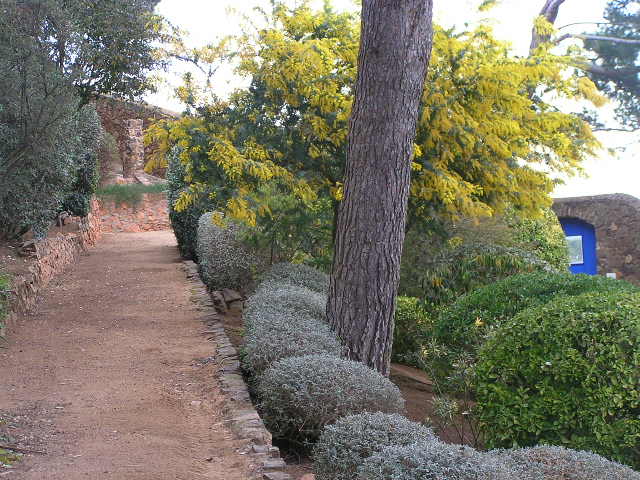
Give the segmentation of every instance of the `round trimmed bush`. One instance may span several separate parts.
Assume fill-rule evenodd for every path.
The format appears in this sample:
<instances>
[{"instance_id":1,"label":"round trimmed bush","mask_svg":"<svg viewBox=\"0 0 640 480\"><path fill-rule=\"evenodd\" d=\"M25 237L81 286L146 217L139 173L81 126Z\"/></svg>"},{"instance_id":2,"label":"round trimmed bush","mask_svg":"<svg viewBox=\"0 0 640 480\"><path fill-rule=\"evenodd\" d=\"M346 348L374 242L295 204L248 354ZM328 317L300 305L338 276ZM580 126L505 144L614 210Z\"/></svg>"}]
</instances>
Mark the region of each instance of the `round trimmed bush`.
<instances>
[{"instance_id":1,"label":"round trimmed bush","mask_svg":"<svg viewBox=\"0 0 640 480\"><path fill-rule=\"evenodd\" d=\"M325 354L286 358L275 363L261 376L257 389L266 424L274 436L301 443L317 440L324 427L345 416L366 412L401 413L404 408L404 401L398 388L385 377L361 363Z\"/></svg>"},{"instance_id":2,"label":"round trimmed bush","mask_svg":"<svg viewBox=\"0 0 640 480\"><path fill-rule=\"evenodd\" d=\"M590 452L573 450L556 446L538 446L536 447L495 451L489 453L496 456L496 460L510 465L512 470L520 473L516 478L522 480L640 480L640 474L627 466L608 460L601 456Z\"/></svg>"},{"instance_id":3,"label":"round trimmed bush","mask_svg":"<svg viewBox=\"0 0 640 480\"><path fill-rule=\"evenodd\" d=\"M327 299L326 295L298 286L272 281L262 283L254 294L249 297L243 315L245 327L250 328L254 323L268 320L273 317L279 317L285 314L292 316L309 315L323 322L326 318L326 309Z\"/></svg>"},{"instance_id":4,"label":"round trimmed bush","mask_svg":"<svg viewBox=\"0 0 640 480\"><path fill-rule=\"evenodd\" d=\"M404 357L409 354L413 354L421 348L421 342L430 332L433 325L430 317L428 313L422 306L418 298L412 297L399 296L396 303L395 322L392 353L395 361L407 361Z\"/></svg>"},{"instance_id":5,"label":"round trimmed bush","mask_svg":"<svg viewBox=\"0 0 640 480\"><path fill-rule=\"evenodd\" d=\"M283 263L274 264L262 277L263 282L277 281L283 283L289 283L293 285L307 288L316 292L326 294L328 290L329 282L329 276L323 272L303 264L295 264L283 262Z\"/></svg>"},{"instance_id":6,"label":"round trimmed bush","mask_svg":"<svg viewBox=\"0 0 640 480\"><path fill-rule=\"evenodd\" d=\"M477 409L478 419L484 427L488 447L530 446L544 443L591 451L632 466L640 465L640 359L640 293L606 293L598 292L572 297L559 297L544 305L523 311L497 329L480 351L476 371Z\"/></svg>"},{"instance_id":7,"label":"round trimmed bush","mask_svg":"<svg viewBox=\"0 0 640 480\"><path fill-rule=\"evenodd\" d=\"M399 414L378 413L364 413L341 418L335 424L326 426L313 450L313 468L317 480L353 480L357 478L357 471L366 458L389 446L403 446L419 442L436 441L432 430L418 423L411 421Z\"/></svg>"},{"instance_id":8,"label":"round trimmed bush","mask_svg":"<svg viewBox=\"0 0 640 480\"><path fill-rule=\"evenodd\" d=\"M282 315L266 318L260 323L254 323L245 333L243 365L253 376L259 376L273 363L278 360L290 357L324 353L337 356L341 356L342 348L337 338L327 325L308 315L296 316Z\"/></svg>"},{"instance_id":9,"label":"round trimmed bush","mask_svg":"<svg viewBox=\"0 0 640 480\"><path fill-rule=\"evenodd\" d=\"M600 276L574 275L567 273L557 273L540 272L516 275L480 288L461 297L441 313L435 324L434 335L439 342L455 350L465 350L472 353L483 339L489 329L512 317L522 310L546 303L558 295L578 295L593 291L601 292L638 291L636 286L620 280L615 280Z\"/></svg>"},{"instance_id":10,"label":"round trimmed bush","mask_svg":"<svg viewBox=\"0 0 640 480\"><path fill-rule=\"evenodd\" d=\"M387 447L367 458L358 470L357 480L513 480L517 478L508 467L491 456L483 454L469 447L441 443L441 442L427 441L405 446L393 446Z\"/></svg>"},{"instance_id":11,"label":"round trimmed bush","mask_svg":"<svg viewBox=\"0 0 640 480\"><path fill-rule=\"evenodd\" d=\"M253 274L259 265L259 260L243 246L238 237L241 228L233 223L222 227L212 223L212 213L205 213L200 217L197 236L197 255L199 262L199 270L205 284L212 290L219 290L225 288L243 290L250 286L253 280Z\"/></svg>"}]
</instances>

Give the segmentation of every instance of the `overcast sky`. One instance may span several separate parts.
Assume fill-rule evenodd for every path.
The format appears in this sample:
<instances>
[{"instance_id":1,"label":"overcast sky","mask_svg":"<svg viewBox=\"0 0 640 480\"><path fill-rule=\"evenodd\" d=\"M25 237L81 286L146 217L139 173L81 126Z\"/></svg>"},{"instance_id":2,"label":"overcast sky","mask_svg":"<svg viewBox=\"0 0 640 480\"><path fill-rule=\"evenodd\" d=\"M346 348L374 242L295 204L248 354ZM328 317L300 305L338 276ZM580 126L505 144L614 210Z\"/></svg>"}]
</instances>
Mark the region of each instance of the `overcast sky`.
<instances>
[{"instance_id":1,"label":"overcast sky","mask_svg":"<svg viewBox=\"0 0 640 480\"><path fill-rule=\"evenodd\" d=\"M600 137L606 148L627 146L626 150L613 157L604 151L598 158L591 159L583 165L590 178L572 178L554 192L554 196L560 197L609 193L627 193L640 197L640 134L618 134L606 133ZM515 54L525 55L529 46L532 21L543 4L544 0L503 0L499 6L483 14L475 13L478 0L435 0L435 20L443 26L462 26L466 23L473 23L481 18L490 18L497 36L512 43ZM173 23L189 33L189 43L194 46L206 44L218 37L239 32L238 19L227 12L229 7L250 15L255 6L269 6L270 0L162 0L157 9ZM567 0L562 9L556 25L560 26L576 22L600 21L606 0ZM172 109L180 109L179 105L171 96L171 89L166 88L157 94L148 97L148 102ZM220 94L228 93L237 83L228 72L219 77L218 89ZM337 9L358 9L351 0L332 0ZM167 81L171 84L177 84L177 74L180 67L176 67L174 71L166 74ZM585 28L576 25L575 29ZM320 6L322 1L315 2Z\"/></svg>"}]
</instances>

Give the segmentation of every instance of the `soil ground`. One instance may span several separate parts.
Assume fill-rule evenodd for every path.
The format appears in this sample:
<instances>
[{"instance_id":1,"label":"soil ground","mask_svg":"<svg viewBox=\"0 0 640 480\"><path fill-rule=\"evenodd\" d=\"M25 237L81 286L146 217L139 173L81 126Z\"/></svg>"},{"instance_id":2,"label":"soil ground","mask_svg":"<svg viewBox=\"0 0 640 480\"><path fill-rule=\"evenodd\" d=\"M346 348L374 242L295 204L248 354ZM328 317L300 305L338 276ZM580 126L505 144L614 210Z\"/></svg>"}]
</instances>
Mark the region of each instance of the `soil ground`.
<instances>
[{"instance_id":1,"label":"soil ground","mask_svg":"<svg viewBox=\"0 0 640 480\"><path fill-rule=\"evenodd\" d=\"M0 435L16 446L44 453L28 454L11 469L0 470L0 478L27 480L75 480L82 479L145 480L244 479L248 477L248 461L222 423L221 394L213 379L217 368L211 360L214 347L202 334L203 328L189 299L189 286L182 271L174 237L169 231L108 235L75 265L55 280L33 314L21 318L7 333L9 345L0 351Z\"/></svg>"}]
</instances>

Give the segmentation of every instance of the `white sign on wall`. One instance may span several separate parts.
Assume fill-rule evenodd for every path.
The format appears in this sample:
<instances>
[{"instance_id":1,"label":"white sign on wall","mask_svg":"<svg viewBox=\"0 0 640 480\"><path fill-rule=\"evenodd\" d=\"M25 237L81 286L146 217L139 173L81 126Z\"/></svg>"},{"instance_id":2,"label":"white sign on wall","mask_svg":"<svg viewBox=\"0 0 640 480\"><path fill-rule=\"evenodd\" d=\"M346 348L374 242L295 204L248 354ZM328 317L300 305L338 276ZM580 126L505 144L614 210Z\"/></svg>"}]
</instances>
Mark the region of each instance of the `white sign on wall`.
<instances>
[{"instance_id":1,"label":"white sign on wall","mask_svg":"<svg viewBox=\"0 0 640 480\"><path fill-rule=\"evenodd\" d=\"M568 246L570 264L573 265L584 264L583 241L583 237L579 235L575 236L567 236L566 238Z\"/></svg>"}]
</instances>

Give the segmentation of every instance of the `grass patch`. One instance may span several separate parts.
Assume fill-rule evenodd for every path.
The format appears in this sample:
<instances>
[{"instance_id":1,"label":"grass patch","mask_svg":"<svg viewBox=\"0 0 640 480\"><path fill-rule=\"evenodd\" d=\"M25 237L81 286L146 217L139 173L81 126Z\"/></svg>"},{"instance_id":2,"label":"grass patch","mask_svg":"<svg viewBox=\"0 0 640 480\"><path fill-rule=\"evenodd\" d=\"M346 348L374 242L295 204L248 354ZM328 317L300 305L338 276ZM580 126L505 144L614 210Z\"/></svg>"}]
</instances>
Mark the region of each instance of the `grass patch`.
<instances>
[{"instance_id":1,"label":"grass patch","mask_svg":"<svg viewBox=\"0 0 640 480\"><path fill-rule=\"evenodd\" d=\"M3 468L11 467L11 465L18 461L22 458L22 454L0 448L0 468L5 467Z\"/></svg>"},{"instance_id":2,"label":"grass patch","mask_svg":"<svg viewBox=\"0 0 640 480\"><path fill-rule=\"evenodd\" d=\"M104 199L110 198L117 204L125 204L136 205L141 202L143 194L152 193L165 193L167 190L167 183L160 183L158 184L151 185L133 184L119 184L109 185L99 188L96 193L100 197Z\"/></svg>"}]
</instances>

